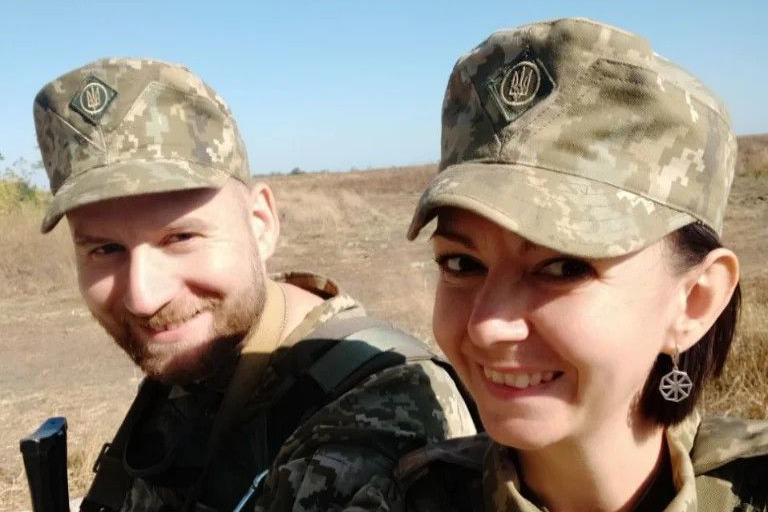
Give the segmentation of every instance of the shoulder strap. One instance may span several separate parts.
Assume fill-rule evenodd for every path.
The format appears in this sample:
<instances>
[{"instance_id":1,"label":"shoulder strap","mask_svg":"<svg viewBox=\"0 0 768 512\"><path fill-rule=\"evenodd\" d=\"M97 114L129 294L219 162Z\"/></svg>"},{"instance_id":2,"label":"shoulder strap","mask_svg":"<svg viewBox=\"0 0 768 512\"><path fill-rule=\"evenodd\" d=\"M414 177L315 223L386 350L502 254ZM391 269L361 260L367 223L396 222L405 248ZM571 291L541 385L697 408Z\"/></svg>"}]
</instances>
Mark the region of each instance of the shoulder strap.
<instances>
[{"instance_id":1,"label":"shoulder strap","mask_svg":"<svg viewBox=\"0 0 768 512\"><path fill-rule=\"evenodd\" d=\"M161 396L168 393L167 387L150 379L144 379L141 384L137 395L111 443L104 444L93 468L95 476L79 507L82 512L116 512L120 510L126 495L131 485L132 478L127 472L123 463L125 448L131 431L135 423L142 415L145 410Z\"/></svg>"},{"instance_id":2,"label":"shoulder strap","mask_svg":"<svg viewBox=\"0 0 768 512\"><path fill-rule=\"evenodd\" d=\"M402 364L430 360L442 368L451 377L465 402L478 432L484 431L477 408L473 399L460 380L453 367L445 358L435 352L424 342L382 321L369 317L353 319L344 319L329 323L325 331L318 331L312 334L333 335L340 340L310 367L306 373L325 394L324 404L339 396L361 382L367 377L384 369ZM317 400L317 394L308 393L306 397Z\"/></svg>"},{"instance_id":3,"label":"shoulder strap","mask_svg":"<svg viewBox=\"0 0 768 512\"><path fill-rule=\"evenodd\" d=\"M442 367L453 380L465 401L478 431L482 431L482 424L471 396L466 391L451 365L435 353L423 342L379 320L367 317L332 319L292 347L301 350L301 344L321 341L325 351L306 367L292 367L284 377L290 384L269 409L268 433L269 460L273 460L282 445L306 418L374 374L391 367L412 362L430 360Z\"/></svg>"},{"instance_id":4,"label":"shoulder strap","mask_svg":"<svg viewBox=\"0 0 768 512\"><path fill-rule=\"evenodd\" d=\"M272 355L279 344L282 332L285 327L287 307L285 293L278 283L267 279L265 303L258 324L246 337L235 371L226 391L220 407L217 412L208 448L210 458L216 450L219 438L235 421L244 404L248 400L267 366Z\"/></svg>"},{"instance_id":5,"label":"shoulder strap","mask_svg":"<svg viewBox=\"0 0 768 512\"><path fill-rule=\"evenodd\" d=\"M182 510L192 510L195 506L213 460L220 445L221 440L235 423L244 406L268 365L270 358L280 342L280 338L286 322L286 296L280 285L270 279L266 280L266 292L265 303L258 324L247 336L236 367L216 415L206 449L206 462L196 484L188 494Z\"/></svg>"},{"instance_id":6,"label":"shoulder strap","mask_svg":"<svg viewBox=\"0 0 768 512\"><path fill-rule=\"evenodd\" d=\"M401 362L433 359L435 356L424 343L401 331L369 317L365 317L364 323L355 318L355 324L346 325L342 323L338 328L351 327L364 327L360 329L335 337L341 340L311 366L307 372L318 384L324 392L330 393L340 385L347 377L352 375L360 368L374 358L388 352L400 355ZM386 365L392 366L396 362Z\"/></svg>"},{"instance_id":7,"label":"shoulder strap","mask_svg":"<svg viewBox=\"0 0 768 512\"><path fill-rule=\"evenodd\" d=\"M417 338L379 320L364 316L365 322L358 320L357 324L344 320L328 327L330 332L335 329L343 339L312 365L307 373L330 398L339 396L359 383L367 377L381 370L401 364L430 360L444 370L453 380L469 411L477 432L483 432L484 429L474 400L462 383L452 365L442 356L436 353L425 343ZM359 330L348 332L350 327L360 327Z\"/></svg>"}]
</instances>

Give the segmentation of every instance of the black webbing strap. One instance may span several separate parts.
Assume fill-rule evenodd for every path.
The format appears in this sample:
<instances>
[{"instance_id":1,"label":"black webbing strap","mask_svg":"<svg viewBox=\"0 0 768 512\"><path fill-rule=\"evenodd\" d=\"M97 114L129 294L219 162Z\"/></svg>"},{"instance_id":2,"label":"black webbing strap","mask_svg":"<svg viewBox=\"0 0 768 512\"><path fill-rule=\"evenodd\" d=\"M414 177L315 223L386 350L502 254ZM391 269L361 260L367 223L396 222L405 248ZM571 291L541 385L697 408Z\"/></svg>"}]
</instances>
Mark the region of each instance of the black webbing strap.
<instances>
[{"instance_id":1,"label":"black webbing strap","mask_svg":"<svg viewBox=\"0 0 768 512\"><path fill-rule=\"evenodd\" d=\"M450 364L432 351L421 341L381 321L368 317L356 317L331 320L296 344L295 348L300 349L301 344L316 341L328 342L331 346L307 368L293 368L286 378L294 383L269 407L268 430L269 459L273 460L285 440L312 414L374 374L391 367L413 362L431 360L445 370L455 383L465 401L478 432L483 429L475 406Z\"/></svg>"},{"instance_id":2,"label":"black webbing strap","mask_svg":"<svg viewBox=\"0 0 768 512\"><path fill-rule=\"evenodd\" d=\"M148 406L155 401L158 396L167 392L167 387L155 381L148 379L144 379L134 400L118 430L112 442L103 446L94 466L95 477L80 505L80 512L117 512L121 509L126 495L132 483L132 478L127 472L124 466L124 458L125 448L133 426Z\"/></svg>"},{"instance_id":3,"label":"black webbing strap","mask_svg":"<svg viewBox=\"0 0 768 512\"><path fill-rule=\"evenodd\" d=\"M362 319L341 320L335 323L329 322L327 329L323 334L337 334L343 339L311 366L306 373L327 396L325 403L328 403L370 375L386 368L402 364L430 360L445 370L454 382L466 405L478 432L484 431L477 408L470 394L463 385L451 364L442 357L434 352L422 341L404 332L381 321L368 317ZM307 397L316 399L317 393L311 393L311 386L307 386Z\"/></svg>"},{"instance_id":4,"label":"black webbing strap","mask_svg":"<svg viewBox=\"0 0 768 512\"><path fill-rule=\"evenodd\" d=\"M374 358L385 352L391 351L403 355L403 361L427 360L432 358L433 354L421 342L399 330L381 325L369 327L352 333L339 342L314 364L309 368L308 373L326 393L332 393L345 379Z\"/></svg>"}]
</instances>

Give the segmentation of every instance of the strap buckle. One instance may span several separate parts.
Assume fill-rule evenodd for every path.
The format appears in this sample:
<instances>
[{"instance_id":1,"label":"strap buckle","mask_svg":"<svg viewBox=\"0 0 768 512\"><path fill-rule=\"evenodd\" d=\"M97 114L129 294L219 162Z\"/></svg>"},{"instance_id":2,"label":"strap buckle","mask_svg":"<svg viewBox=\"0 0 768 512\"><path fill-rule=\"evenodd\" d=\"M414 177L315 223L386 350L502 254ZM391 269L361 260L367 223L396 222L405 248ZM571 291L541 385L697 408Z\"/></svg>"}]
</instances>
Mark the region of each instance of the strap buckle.
<instances>
[{"instance_id":1,"label":"strap buckle","mask_svg":"<svg viewBox=\"0 0 768 512\"><path fill-rule=\"evenodd\" d=\"M112 447L112 443L106 441L102 446L96 459L93 466L92 471L94 473L98 472L98 471L101 466L102 460L108 450Z\"/></svg>"}]
</instances>

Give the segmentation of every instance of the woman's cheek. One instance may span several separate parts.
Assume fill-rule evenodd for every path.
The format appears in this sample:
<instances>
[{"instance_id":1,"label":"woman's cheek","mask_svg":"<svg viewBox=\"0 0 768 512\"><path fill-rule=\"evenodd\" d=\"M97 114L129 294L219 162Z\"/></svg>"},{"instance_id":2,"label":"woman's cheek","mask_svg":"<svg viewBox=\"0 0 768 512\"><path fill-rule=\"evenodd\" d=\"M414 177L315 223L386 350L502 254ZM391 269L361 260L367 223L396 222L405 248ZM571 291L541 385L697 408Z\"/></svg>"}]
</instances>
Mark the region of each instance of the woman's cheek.
<instances>
[{"instance_id":1,"label":"woman's cheek","mask_svg":"<svg viewBox=\"0 0 768 512\"><path fill-rule=\"evenodd\" d=\"M447 357L455 364L460 350L460 345L464 339L467 331L467 323L471 314L472 301L471 294L467 291L453 288L438 284L433 312L433 333L438 344Z\"/></svg>"}]
</instances>

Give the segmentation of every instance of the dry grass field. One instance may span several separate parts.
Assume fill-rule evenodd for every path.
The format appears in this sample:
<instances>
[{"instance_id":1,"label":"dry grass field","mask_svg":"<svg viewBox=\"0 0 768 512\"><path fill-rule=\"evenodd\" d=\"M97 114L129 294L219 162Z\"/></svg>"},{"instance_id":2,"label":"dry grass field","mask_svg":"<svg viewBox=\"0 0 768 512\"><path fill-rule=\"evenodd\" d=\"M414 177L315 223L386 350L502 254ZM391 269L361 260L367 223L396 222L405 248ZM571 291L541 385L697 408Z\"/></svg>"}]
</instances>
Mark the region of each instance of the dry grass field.
<instances>
[{"instance_id":1,"label":"dry grass field","mask_svg":"<svg viewBox=\"0 0 768 512\"><path fill-rule=\"evenodd\" d=\"M102 443L114 432L134 393L141 376L96 325L79 299L66 225L43 238L38 231L42 208L13 205L0 209L0 283L0 390L0 425L0 512L30 508L17 442L49 415L67 415L69 426L70 491L73 496L81 495L89 479L89 470ZM334 276L345 289L360 299L371 313L394 322L429 340L429 327L435 271L424 235L410 244L403 237L420 190L435 171L433 165L338 174L308 174L267 178L275 191L281 212L282 238L277 254L270 262L270 270L307 269ZM725 242L739 253L743 263L744 308L739 335L723 378L708 387L704 407L709 411L755 417L768 417L768 268L764 264L768 246L768 136L744 137L741 167L736 180L726 224Z\"/></svg>"}]
</instances>

